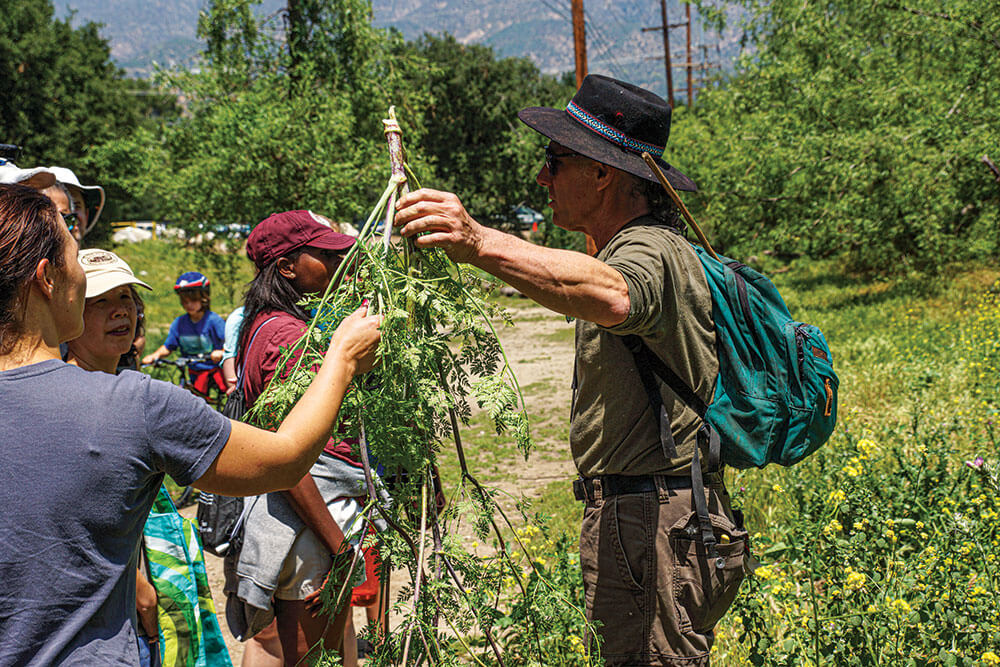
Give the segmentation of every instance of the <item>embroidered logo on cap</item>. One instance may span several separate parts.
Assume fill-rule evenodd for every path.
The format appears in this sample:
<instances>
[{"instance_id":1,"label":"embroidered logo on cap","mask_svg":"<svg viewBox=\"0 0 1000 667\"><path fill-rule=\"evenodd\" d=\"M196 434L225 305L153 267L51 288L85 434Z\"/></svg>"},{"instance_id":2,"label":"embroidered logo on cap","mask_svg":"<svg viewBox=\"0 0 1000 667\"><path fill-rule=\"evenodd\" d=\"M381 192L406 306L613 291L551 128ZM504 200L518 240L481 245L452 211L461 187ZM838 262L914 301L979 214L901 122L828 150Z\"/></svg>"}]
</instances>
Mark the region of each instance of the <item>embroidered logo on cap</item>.
<instances>
[{"instance_id":1,"label":"embroidered logo on cap","mask_svg":"<svg viewBox=\"0 0 1000 667\"><path fill-rule=\"evenodd\" d=\"M100 266L100 265L116 263L119 261L117 257L107 252L93 252L85 255L79 258L80 263L89 266Z\"/></svg>"}]
</instances>

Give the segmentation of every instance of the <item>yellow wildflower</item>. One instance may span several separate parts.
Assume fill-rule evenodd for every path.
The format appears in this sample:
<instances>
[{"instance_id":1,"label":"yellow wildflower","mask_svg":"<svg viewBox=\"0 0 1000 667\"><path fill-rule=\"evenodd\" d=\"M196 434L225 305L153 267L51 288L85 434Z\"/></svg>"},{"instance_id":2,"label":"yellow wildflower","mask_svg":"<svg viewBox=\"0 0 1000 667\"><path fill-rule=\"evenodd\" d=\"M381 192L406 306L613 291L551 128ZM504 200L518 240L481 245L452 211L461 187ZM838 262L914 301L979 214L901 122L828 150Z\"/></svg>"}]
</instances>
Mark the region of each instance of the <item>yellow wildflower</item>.
<instances>
[{"instance_id":1,"label":"yellow wildflower","mask_svg":"<svg viewBox=\"0 0 1000 667\"><path fill-rule=\"evenodd\" d=\"M834 489L836 490L831 491L828 499L830 503L835 504L840 504L846 500L846 496L845 492L839 489Z\"/></svg>"},{"instance_id":2,"label":"yellow wildflower","mask_svg":"<svg viewBox=\"0 0 1000 667\"><path fill-rule=\"evenodd\" d=\"M888 604L889 609L900 615L908 615L912 611L912 607L904 600L900 598L892 601Z\"/></svg>"},{"instance_id":3,"label":"yellow wildflower","mask_svg":"<svg viewBox=\"0 0 1000 667\"><path fill-rule=\"evenodd\" d=\"M842 469L844 473L851 477L857 477L861 475L863 471L860 459L857 457L851 457L849 460L847 465Z\"/></svg>"},{"instance_id":4,"label":"yellow wildflower","mask_svg":"<svg viewBox=\"0 0 1000 667\"><path fill-rule=\"evenodd\" d=\"M867 460L873 455L878 448L878 445L872 439L864 438L857 442L856 448L860 455L861 459Z\"/></svg>"},{"instance_id":5,"label":"yellow wildflower","mask_svg":"<svg viewBox=\"0 0 1000 667\"><path fill-rule=\"evenodd\" d=\"M839 521L833 518L823 529L823 534L829 537L833 537L834 534L842 532L843 528Z\"/></svg>"}]
</instances>

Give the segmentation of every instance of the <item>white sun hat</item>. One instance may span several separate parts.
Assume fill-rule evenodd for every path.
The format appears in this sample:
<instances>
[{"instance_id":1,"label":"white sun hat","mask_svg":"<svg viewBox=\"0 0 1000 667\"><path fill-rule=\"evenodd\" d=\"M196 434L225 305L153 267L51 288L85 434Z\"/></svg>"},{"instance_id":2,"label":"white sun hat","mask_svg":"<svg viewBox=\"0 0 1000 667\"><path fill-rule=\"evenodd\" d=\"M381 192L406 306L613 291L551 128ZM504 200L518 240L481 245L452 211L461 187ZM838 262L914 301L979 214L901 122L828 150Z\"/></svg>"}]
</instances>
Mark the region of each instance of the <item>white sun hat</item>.
<instances>
[{"instance_id":1,"label":"white sun hat","mask_svg":"<svg viewBox=\"0 0 1000 667\"><path fill-rule=\"evenodd\" d=\"M57 179L50 169L43 167L38 167L30 169L21 169L12 161L0 158L0 184L20 184L40 190L49 187L54 184Z\"/></svg>"},{"instance_id":2,"label":"white sun hat","mask_svg":"<svg viewBox=\"0 0 1000 667\"><path fill-rule=\"evenodd\" d=\"M72 170L64 167L52 166L47 169L55 176L55 180L68 186L78 188L84 199L88 215L88 222L84 234L95 226L105 203L105 192L101 186L83 186Z\"/></svg>"},{"instance_id":3,"label":"white sun hat","mask_svg":"<svg viewBox=\"0 0 1000 667\"><path fill-rule=\"evenodd\" d=\"M93 248L80 251L78 255L78 260L84 269L87 281L85 298L91 298L96 297L122 285L135 284L153 290L150 286L137 278L127 263L114 253L110 251Z\"/></svg>"}]
</instances>

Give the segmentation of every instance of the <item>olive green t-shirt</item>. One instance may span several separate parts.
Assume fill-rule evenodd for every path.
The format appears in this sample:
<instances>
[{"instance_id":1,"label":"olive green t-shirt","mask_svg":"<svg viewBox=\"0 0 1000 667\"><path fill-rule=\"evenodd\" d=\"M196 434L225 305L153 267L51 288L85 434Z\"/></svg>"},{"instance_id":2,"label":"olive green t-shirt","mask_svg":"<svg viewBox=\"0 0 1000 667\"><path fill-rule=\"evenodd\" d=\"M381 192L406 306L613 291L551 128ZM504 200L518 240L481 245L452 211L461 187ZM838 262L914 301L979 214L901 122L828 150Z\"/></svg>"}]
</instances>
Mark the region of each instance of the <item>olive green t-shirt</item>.
<instances>
[{"instance_id":1,"label":"olive green t-shirt","mask_svg":"<svg viewBox=\"0 0 1000 667\"><path fill-rule=\"evenodd\" d=\"M608 328L578 320L576 327L575 389L571 415L570 447L579 473L586 477L607 474L688 474L701 419L657 378L663 403L670 418L675 449L665 452L659 438L658 419L651 408L633 356L621 340L624 335L635 334L707 403L711 402L718 372L711 296L702 265L689 243L680 235L644 216L627 224L596 256L621 273L629 289L630 311L624 323Z\"/></svg>"}]
</instances>

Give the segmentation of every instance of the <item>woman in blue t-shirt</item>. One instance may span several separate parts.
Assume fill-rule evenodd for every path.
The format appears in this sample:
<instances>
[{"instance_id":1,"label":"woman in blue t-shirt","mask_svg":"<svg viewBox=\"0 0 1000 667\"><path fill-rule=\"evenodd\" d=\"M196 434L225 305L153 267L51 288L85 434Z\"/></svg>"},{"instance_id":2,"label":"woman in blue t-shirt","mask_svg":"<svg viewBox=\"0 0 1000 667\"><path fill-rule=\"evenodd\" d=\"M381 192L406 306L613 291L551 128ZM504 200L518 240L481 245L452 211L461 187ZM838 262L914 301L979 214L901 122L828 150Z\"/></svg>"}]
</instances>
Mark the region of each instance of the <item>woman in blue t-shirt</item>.
<instances>
[{"instance_id":1,"label":"woman in blue t-shirt","mask_svg":"<svg viewBox=\"0 0 1000 667\"><path fill-rule=\"evenodd\" d=\"M147 365L167 356L177 349L183 357L205 356L205 360L192 363L188 368L192 388L201 395L207 394L211 383L220 391L226 393L227 386L220 367L225 339L225 323L219 315L211 311L210 281L206 275L191 270L180 275L174 287L185 313L175 318L171 325L165 343L154 352L144 357L142 363Z\"/></svg>"}]
</instances>

